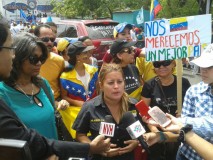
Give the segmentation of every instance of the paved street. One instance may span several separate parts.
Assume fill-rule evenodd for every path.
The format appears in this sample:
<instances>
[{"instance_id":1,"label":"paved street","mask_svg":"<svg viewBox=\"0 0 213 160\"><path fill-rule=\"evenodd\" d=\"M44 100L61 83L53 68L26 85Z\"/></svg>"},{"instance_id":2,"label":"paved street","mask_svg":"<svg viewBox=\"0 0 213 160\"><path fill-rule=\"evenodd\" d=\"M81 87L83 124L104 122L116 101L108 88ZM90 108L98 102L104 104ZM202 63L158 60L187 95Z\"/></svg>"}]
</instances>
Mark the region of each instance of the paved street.
<instances>
[{"instance_id":1,"label":"paved street","mask_svg":"<svg viewBox=\"0 0 213 160\"><path fill-rule=\"evenodd\" d=\"M194 74L193 75L192 70L185 68L184 67L183 76L183 77L187 78L189 80L191 84L192 85L197 83L201 81L201 78L199 74Z\"/></svg>"}]
</instances>

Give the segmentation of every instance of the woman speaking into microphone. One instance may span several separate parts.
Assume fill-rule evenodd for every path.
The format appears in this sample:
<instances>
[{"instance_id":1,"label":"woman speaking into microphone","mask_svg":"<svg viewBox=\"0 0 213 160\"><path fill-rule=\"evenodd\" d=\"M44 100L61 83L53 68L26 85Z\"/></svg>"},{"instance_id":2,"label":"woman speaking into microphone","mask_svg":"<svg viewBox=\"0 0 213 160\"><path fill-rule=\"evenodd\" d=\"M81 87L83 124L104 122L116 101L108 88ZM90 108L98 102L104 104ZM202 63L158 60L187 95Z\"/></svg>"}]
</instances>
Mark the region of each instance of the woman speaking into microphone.
<instances>
[{"instance_id":1,"label":"woman speaking into microphone","mask_svg":"<svg viewBox=\"0 0 213 160\"><path fill-rule=\"evenodd\" d=\"M110 150L106 154L98 155L94 155L91 160L134 160L134 154L133 150L138 146L138 140L132 140L127 131L126 130L126 125L121 120L124 114L128 111L130 111L136 116L138 115L135 109L136 100L129 98L125 90L124 76L120 65L114 64L104 64L101 69L99 74L98 79L100 90L100 95L89 101L85 102L74 123L73 128L77 131L76 137L77 141L84 143L88 143L91 141L89 137L87 137L87 133L91 133L92 138L94 138L99 134L99 130L101 121L104 121L106 115L111 115L113 118L113 122L115 125L115 130L114 135L111 139L112 144Z\"/></svg>"}]
</instances>

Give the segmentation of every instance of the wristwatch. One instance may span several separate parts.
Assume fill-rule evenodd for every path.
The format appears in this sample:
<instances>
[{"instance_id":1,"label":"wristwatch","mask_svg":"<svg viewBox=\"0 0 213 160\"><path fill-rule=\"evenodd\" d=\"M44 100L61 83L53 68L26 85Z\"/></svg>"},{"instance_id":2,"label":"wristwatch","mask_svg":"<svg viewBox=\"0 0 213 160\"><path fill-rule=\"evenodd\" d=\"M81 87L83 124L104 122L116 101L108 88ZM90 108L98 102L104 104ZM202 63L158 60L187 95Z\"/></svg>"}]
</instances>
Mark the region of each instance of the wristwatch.
<instances>
[{"instance_id":1,"label":"wristwatch","mask_svg":"<svg viewBox=\"0 0 213 160\"><path fill-rule=\"evenodd\" d=\"M185 126L181 128L178 139L178 142L180 142L184 143L185 141L185 134L192 130L193 129L193 125L189 124L186 124Z\"/></svg>"}]
</instances>

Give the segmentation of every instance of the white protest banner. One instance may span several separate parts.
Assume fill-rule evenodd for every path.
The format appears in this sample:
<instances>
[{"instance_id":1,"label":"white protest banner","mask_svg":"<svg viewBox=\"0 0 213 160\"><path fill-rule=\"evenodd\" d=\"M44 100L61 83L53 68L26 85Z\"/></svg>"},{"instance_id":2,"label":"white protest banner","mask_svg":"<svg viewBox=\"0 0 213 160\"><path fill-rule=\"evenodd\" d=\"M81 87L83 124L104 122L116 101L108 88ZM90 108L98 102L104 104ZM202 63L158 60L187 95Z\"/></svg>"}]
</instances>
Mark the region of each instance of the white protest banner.
<instances>
[{"instance_id":1,"label":"white protest banner","mask_svg":"<svg viewBox=\"0 0 213 160\"><path fill-rule=\"evenodd\" d=\"M145 35L146 61L155 61L175 59L180 59L188 57L196 57L200 55L203 50L207 45L211 43L211 14L203 15L185 17L169 19L164 19L155 21L145 22Z\"/></svg>"}]
</instances>

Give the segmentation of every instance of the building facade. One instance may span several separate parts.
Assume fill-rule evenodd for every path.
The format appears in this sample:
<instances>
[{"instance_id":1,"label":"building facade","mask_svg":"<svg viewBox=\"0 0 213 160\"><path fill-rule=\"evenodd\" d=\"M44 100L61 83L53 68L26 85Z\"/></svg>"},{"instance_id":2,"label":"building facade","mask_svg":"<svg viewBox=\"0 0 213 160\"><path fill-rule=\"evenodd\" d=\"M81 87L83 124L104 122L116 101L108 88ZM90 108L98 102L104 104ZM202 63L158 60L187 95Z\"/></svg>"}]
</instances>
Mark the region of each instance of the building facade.
<instances>
[{"instance_id":1,"label":"building facade","mask_svg":"<svg viewBox=\"0 0 213 160\"><path fill-rule=\"evenodd\" d=\"M1 0L0 3L0 11L3 16L9 20L13 20L17 21L21 20L22 17L20 17L20 10L22 10L27 16L31 15L35 15L38 19L42 17L48 16L52 16L51 10L53 9L53 6L51 6L51 0Z\"/></svg>"}]
</instances>

